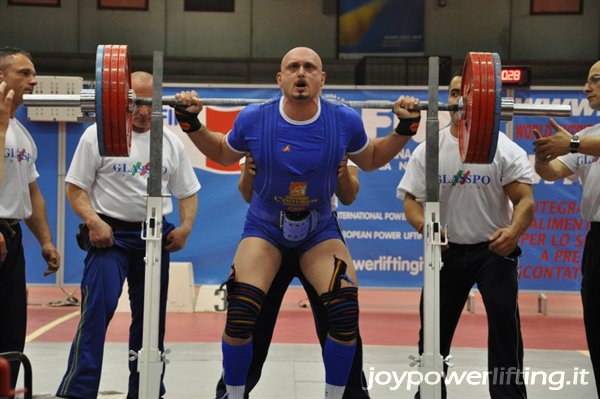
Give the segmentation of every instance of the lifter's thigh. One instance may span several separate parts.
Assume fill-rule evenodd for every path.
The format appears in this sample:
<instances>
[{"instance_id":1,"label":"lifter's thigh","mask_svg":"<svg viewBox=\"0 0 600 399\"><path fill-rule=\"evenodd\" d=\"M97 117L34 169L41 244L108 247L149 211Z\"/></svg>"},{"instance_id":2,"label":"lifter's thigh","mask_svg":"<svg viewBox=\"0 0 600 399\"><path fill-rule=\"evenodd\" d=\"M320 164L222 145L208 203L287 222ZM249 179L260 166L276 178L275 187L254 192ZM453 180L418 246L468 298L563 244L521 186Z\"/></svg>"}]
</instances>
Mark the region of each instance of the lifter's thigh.
<instances>
[{"instance_id":1,"label":"lifter's thigh","mask_svg":"<svg viewBox=\"0 0 600 399\"><path fill-rule=\"evenodd\" d=\"M240 241L234 258L235 274L235 281L249 284L260 289L264 292L268 291L269 287L281 264L281 253L276 247L262 238L254 237L246 237Z\"/></svg>"},{"instance_id":2,"label":"lifter's thigh","mask_svg":"<svg viewBox=\"0 0 600 399\"><path fill-rule=\"evenodd\" d=\"M329 239L316 245L303 254L300 260L300 266L302 271L308 280L318 293L320 295L329 291L329 287L333 274L335 263L335 257L345 262L347 266L346 275L351 279L355 286L358 286L357 276L350 253L344 243L338 239ZM342 281L342 287L350 285L348 281Z\"/></svg>"}]
</instances>

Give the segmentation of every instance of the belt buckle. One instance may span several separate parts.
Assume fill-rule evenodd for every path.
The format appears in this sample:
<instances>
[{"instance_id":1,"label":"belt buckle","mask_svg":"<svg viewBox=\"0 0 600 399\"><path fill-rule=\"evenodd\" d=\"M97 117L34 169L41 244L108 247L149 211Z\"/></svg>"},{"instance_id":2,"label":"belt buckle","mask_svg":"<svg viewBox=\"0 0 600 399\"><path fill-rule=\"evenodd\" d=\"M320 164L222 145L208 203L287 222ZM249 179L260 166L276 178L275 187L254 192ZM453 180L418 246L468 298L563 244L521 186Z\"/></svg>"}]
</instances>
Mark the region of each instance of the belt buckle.
<instances>
[{"instance_id":1,"label":"belt buckle","mask_svg":"<svg viewBox=\"0 0 600 399\"><path fill-rule=\"evenodd\" d=\"M0 225L5 227L8 231L11 237L15 237L16 235L16 231L11 227L18 223L19 219L0 219Z\"/></svg>"},{"instance_id":2,"label":"belt buckle","mask_svg":"<svg viewBox=\"0 0 600 399\"><path fill-rule=\"evenodd\" d=\"M282 230L283 236L286 239L293 242L297 242L305 239L313 230L312 226L314 217L309 212L308 215L298 220L291 218L289 214L284 214Z\"/></svg>"}]
</instances>

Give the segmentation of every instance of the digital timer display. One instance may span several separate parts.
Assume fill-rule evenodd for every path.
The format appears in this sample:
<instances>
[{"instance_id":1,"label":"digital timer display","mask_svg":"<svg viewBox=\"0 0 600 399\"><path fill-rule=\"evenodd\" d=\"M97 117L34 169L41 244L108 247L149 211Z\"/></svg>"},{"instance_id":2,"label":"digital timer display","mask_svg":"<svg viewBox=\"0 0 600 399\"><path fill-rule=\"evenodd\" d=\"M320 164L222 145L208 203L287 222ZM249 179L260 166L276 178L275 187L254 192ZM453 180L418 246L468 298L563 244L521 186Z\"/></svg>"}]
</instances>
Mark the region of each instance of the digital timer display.
<instances>
[{"instance_id":1,"label":"digital timer display","mask_svg":"<svg viewBox=\"0 0 600 399\"><path fill-rule=\"evenodd\" d=\"M527 66L502 66L501 71L501 79L503 87L518 86L529 86L531 82L531 67Z\"/></svg>"},{"instance_id":2,"label":"digital timer display","mask_svg":"<svg viewBox=\"0 0 600 399\"><path fill-rule=\"evenodd\" d=\"M503 83L516 83L521 81L522 75L522 70L520 69L503 69L501 72L501 79Z\"/></svg>"}]
</instances>

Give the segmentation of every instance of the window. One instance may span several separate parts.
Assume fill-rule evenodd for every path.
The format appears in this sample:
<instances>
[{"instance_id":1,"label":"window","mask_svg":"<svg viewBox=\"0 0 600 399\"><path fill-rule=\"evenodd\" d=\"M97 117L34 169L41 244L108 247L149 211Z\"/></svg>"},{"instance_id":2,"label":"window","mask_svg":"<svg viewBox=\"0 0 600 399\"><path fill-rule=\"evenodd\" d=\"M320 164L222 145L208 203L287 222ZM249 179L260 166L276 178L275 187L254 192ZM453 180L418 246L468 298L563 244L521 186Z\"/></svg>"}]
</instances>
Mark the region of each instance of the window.
<instances>
[{"instance_id":1,"label":"window","mask_svg":"<svg viewBox=\"0 0 600 399\"><path fill-rule=\"evenodd\" d=\"M583 9L583 0L530 0L530 14L534 15L537 14L581 14Z\"/></svg>"},{"instance_id":2,"label":"window","mask_svg":"<svg viewBox=\"0 0 600 399\"><path fill-rule=\"evenodd\" d=\"M97 5L98 9L111 9L134 10L148 10L148 0L98 0Z\"/></svg>"},{"instance_id":3,"label":"window","mask_svg":"<svg viewBox=\"0 0 600 399\"><path fill-rule=\"evenodd\" d=\"M60 7L60 0L8 0L8 5L18 5L37 6Z\"/></svg>"},{"instance_id":4,"label":"window","mask_svg":"<svg viewBox=\"0 0 600 399\"><path fill-rule=\"evenodd\" d=\"M217 12L234 12L235 6L235 0L184 0L184 11L194 11Z\"/></svg>"}]
</instances>

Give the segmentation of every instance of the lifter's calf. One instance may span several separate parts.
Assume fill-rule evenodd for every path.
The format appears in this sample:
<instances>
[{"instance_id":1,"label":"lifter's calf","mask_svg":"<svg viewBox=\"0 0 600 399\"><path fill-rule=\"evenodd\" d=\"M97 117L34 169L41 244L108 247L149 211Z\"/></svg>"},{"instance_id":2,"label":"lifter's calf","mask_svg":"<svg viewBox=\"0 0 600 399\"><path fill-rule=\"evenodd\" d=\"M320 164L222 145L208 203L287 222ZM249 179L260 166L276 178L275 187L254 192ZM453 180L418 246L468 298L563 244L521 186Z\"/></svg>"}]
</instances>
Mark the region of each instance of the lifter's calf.
<instances>
[{"instance_id":1,"label":"lifter's calf","mask_svg":"<svg viewBox=\"0 0 600 399\"><path fill-rule=\"evenodd\" d=\"M358 308L357 289L349 278L345 275L347 265L341 259L335 258L334 272L329 287L329 291L320 296L323 302L329 318L329 330L324 349L324 360L326 372L326 398L341 399L345 389L352 365L356 348L356 341L358 330Z\"/></svg>"},{"instance_id":2,"label":"lifter's calf","mask_svg":"<svg viewBox=\"0 0 600 399\"><path fill-rule=\"evenodd\" d=\"M262 290L251 285L230 280L227 284L228 288L228 293L227 297L228 305L226 326L222 341L224 380L230 399L239 399L243 398L248 370L252 359L252 352L251 333L263 303L265 294Z\"/></svg>"}]
</instances>

